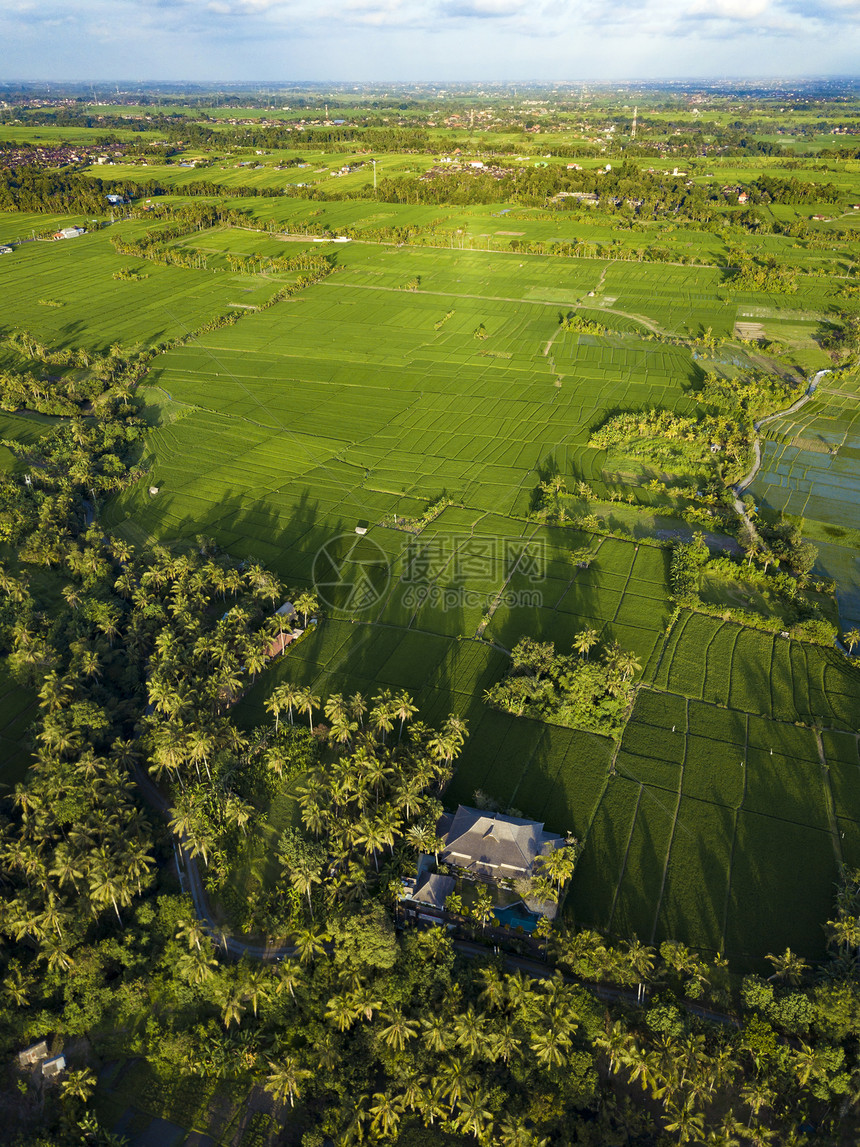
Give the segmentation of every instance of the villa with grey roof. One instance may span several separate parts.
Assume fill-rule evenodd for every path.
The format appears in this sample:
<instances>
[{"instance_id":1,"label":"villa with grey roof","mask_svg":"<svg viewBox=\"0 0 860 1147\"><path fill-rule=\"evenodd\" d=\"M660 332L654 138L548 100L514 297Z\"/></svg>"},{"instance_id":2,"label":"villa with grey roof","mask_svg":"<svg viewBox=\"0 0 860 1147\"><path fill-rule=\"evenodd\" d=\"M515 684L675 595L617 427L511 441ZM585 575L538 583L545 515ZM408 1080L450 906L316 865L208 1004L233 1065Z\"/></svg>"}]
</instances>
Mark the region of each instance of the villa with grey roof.
<instances>
[{"instance_id":1,"label":"villa with grey roof","mask_svg":"<svg viewBox=\"0 0 860 1147\"><path fill-rule=\"evenodd\" d=\"M542 916L554 918L557 911L557 898L538 895L532 883L542 863L558 849L568 847L569 841L556 834L546 832L543 823L460 805L455 812L444 814L436 825L441 848L437 855L423 854L419 857L416 877L404 878L400 900L406 909L421 919L444 919L451 900L457 900L456 914L468 914L468 905L476 900L476 885L490 888L496 925L532 933Z\"/></svg>"},{"instance_id":2,"label":"villa with grey roof","mask_svg":"<svg viewBox=\"0 0 860 1147\"><path fill-rule=\"evenodd\" d=\"M442 815L436 830L445 844L438 858L443 863L459 869L481 881L528 880L533 876L536 862L566 843L562 837L545 831L543 823L476 809L460 805L455 813Z\"/></svg>"}]
</instances>

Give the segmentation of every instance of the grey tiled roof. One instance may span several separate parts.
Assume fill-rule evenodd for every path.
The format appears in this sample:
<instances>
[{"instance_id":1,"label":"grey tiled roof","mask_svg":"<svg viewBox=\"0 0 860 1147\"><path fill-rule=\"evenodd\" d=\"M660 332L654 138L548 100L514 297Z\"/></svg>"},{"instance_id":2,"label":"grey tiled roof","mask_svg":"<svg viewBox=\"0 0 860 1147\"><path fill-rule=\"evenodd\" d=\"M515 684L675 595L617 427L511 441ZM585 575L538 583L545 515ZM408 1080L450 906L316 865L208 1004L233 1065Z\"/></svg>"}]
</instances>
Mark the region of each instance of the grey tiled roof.
<instances>
[{"instance_id":1,"label":"grey tiled roof","mask_svg":"<svg viewBox=\"0 0 860 1147\"><path fill-rule=\"evenodd\" d=\"M456 881L452 877L436 874L430 874L416 889L412 896L413 900L439 908L443 910L447 898L454 890Z\"/></svg>"},{"instance_id":2,"label":"grey tiled roof","mask_svg":"<svg viewBox=\"0 0 860 1147\"><path fill-rule=\"evenodd\" d=\"M480 875L496 878L524 878L530 876L536 859L550 852L562 842L561 836L545 832L543 823L483 811L460 805L451 819L443 818L438 830L446 844L439 858L443 862L471 870Z\"/></svg>"}]
</instances>

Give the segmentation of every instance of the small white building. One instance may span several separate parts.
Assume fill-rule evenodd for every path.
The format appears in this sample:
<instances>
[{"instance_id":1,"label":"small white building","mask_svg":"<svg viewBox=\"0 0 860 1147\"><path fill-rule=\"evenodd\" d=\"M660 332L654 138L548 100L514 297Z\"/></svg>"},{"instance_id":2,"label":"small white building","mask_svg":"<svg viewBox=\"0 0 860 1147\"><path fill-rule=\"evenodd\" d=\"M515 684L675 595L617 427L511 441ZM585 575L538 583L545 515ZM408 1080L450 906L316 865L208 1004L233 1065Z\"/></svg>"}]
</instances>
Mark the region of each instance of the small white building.
<instances>
[{"instance_id":1,"label":"small white building","mask_svg":"<svg viewBox=\"0 0 860 1147\"><path fill-rule=\"evenodd\" d=\"M0 254L9 254L13 252L13 247L6 245L0 245Z\"/></svg>"},{"instance_id":2,"label":"small white building","mask_svg":"<svg viewBox=\"0 0 860 1147\"><path fill-rule=\"evenodd\" d=\"M61 1054L51 1059L45 1060L42 1064L42 1076L47 1079L55 1078L65 1070L66 1066L65 1057Z\"/></svg>"},{"instance_id":3,"label":"small white building","mask_svg":"<svg viewBox=\"0 0 860 1147\"><path fill-rule=\"evenodd\" d=\"M66 227L55 233L55 239L69 239L81 236L85 233L85 228L81 227Z\"/></svg>"},{"instance_id":4,"label":"small white building","mask_svg":"<svg viewBox=\"0 0 860 1147\"><path fill-rule=\"evenodd\" d=\"M43 1040L19 1052L18 1057L18 1064L21 1069L32 1067L43 1061L48 1059L48 1049L46 1040Z\"/></svg>"}]
</instances>

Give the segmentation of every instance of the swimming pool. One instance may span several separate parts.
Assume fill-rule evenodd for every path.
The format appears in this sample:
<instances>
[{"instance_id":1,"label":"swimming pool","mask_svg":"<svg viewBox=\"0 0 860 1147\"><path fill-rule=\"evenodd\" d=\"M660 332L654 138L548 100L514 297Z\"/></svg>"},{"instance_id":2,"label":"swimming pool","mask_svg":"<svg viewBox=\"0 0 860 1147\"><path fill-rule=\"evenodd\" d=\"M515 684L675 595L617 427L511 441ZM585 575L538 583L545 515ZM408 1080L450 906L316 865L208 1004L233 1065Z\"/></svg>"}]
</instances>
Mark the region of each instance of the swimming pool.
<instances>
[{"instance_id":1,"label":"swimming pool","mask_svg":"<svg viewBox=\"0 0 860 1147\"><path fill-rule=\"evenodd\" d=\"M500 924L505 927L513 929L521 926L525 932L533 932L539 921L540 917L530 912L520 903L501 908L495 908L494 913Z\"/></svg>"}]
</instances>

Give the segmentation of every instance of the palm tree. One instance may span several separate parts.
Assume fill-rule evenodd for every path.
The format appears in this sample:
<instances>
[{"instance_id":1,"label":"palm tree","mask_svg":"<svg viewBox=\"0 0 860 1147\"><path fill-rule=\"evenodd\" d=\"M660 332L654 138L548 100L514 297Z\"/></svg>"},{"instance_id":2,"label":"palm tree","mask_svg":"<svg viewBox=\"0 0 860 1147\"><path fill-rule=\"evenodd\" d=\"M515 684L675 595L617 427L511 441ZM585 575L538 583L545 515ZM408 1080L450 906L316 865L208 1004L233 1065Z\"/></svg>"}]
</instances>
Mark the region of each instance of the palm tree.
<instances>
[{"instance_id":1,"label":"palm tree","mask_svg":"<svg viewBox=\"0 0 860 1147\"><path fill-rule=\"evenodd\" d=\"M485 1142L493 1122L492 1112L487 1109L488 1096L486 1091L475 1087L468 1090L461 1098L459 1102L460 1110L455 1121L458 1128L465 1133L473 1135L480 1142Z\"/></svg>"},{"instance_id":2,"label":"palm tree","mask_svg":"<svg viewBox=\"0 0 860 1147\"><path fill-rule=\"evenodd\" d=\"M313 885L321 883L322 879L320 871L309 863L296 866L291 870L290 875L291 881L299 893L307 896L310 915L313 919L313 909L311 896Z\"/></svg>"},{"instance_id":3,"label":"palm tree","mask_svg":"<svg viewBox=\"0 0 860 1147\"><path fill-rule=\"evenodd\" d=\"M380 1036L387 1045L398 1051L404 1050L405 1044L417 1035L419 1024L415 1021L407 1020L398 1009L384 1014L382 1018L387 1021L387 1026L380 1030Z\"/></svg>"},{"instance_id":4,"label":"palm tree","mask_svg":"<svg viewBox=\"0 0 860 1147\"><path fill-rule=\"evenodd\" d=\"M410 844L420 853L430 853L437 854L444 843L437 836L434 828L426 824L414 824L407 829L406 837Z\"/></svg>"},{"instance_id":5,"label":"palm tree","mask_svg":"<svg viewBox=\"0 0 860 1147\"><path fill-rule=\"evenodd\" d=\"M358 722L361 727L363 727L363 718L367 711L367 706L363 697L360 693L356 692L349 700L348 704L351 717Z\"/></svg>"},{"instance_id":6,"label":"palm tree","mask_svg":"<svg viewBox=\"0 0 860 1147\"><path fill-rule=\"evenodd\" d=\"M423 1030L423 1041L428 1050L435 1053L447 1051L452 1042L449 1022L440 1014L432 1014L420 1020Z\"/></svg>"},{"instance_id":7,"label":"palm tree","mask_svg":"<svg viewBox=\"0 0 860 1147\"><path fill-rule=\"evenodd\" d=\"M549 1024L533 1034L530 1043L531 1048L539 1062L548 1067L561 1067L565 1062L567 1049L570 1045L570 1039L564 1031L558 1029L554 1024Z\"/></svg>"},{"instance_id":8,"label":"palm tree","mask_svg":"<svg viewBox=\"0 0 860 1147\"><path fill-rule=\"evenodd\" d=\"M312 715L314 710L319 708L319 698L314 695L310 688L302 688L296 696L295 700L297 708L301 712L306 712L308 715L310 732L313 732L313 726Z\"/></svg>"},{"instance_id":9,"label":"palm tree","mask_svg":"<svg viewBox=\"0 0 860 1147\"><path fill-rule=\"evenodd\" d=\"M390 835L382 821L378 819L364 818L359 824L355 843L364 844L366 854L373 857L376 871L379 871L378 857L377 853L390 841Z\"/></svg>"},{"instance_id":10,"label":"palm tree","mask_svg":"<svg viewBox=\"0 0 860 1147\"><path fill-rule=\"evenodd\" d=\"M472 1059L477 1058L485 1045L486 1039L487 1021L475 1014L473 1007L469 1005L465 1012L458 1016L454 1023L455 1038L457 1046L463 1047Z\"/></svg>"},{"instance_id":11,"label":"palm tree","mask_svg":"<svg viewBox=\"0 0 860 1147\"><path fill-rule=\"evenodd\" d=\"M459 1060L444 1060L437 1071L443 1094L451 1103L458 1104L466 1090L477 1085L478 1079L475 1073L470 1071L467 1064Z\"/></svg>"},{"instance_id":12,"label":"palm tree","mask_svg":"<svg viewBox=\"0 0 860 1147\"><path fill-rule=\"evenodd\" d=\"M325 703L324 708L324 712L326 717L332 725L341 721L347 716L347 711L343 696L340 694L332 694Z\"/></svg>"},{"instance_id":13,"label":"palm tree","mask_svg":"<svg viewBox=\"0 0 860 1147\"><path fill-rule=\"evenodd\" d=\"M573 874L576 863L576 850L572 847L559 847L550 852L542 861L542 870L560 889Z\"/></svg>"},{"instance_id":14,"label":"palm tree","mask_svg":"<svg viewBox=\"0 0 860 1147\"><path fill-rule=\"evenodd\" d=\"M616 664L617 669L625 680L627 680L636 673L641 671L642 667L641 663L633 652L629 651L622 651L619 655Z\"/></svg>"},{"instance_id":15,"label":"palm tree","mask_svg":"<svg viewBox=\"0 0 860 1147\"><path fill-rule=\"evenodd\" d=\"M312 1073L308 1070L301 1067L294 1056L287 1055L277 1064L269 1060L270 1071L263 1088L274 1097L276 1101L282 1104L288 1099L292 1108L295 1104L295 1098L300 1096L300 1087L304 1079L308 1078Z\"/></svg>"},{"instance_id":16,"label":"palm tree","mask_svg":"<svg viewBox=\"0 0 860 1147\"><path fill-rule=\"evenodd\" d=\"M309 614L319 609L319 603L316 597L313 593L303 593L297 597L294 604L296 609L304 615L304 627L307 628L307 620Z\"/></svg>"},{"instance_id":17,"label":"palm tree","mask_svg":"<svg viewBox=\"0 0 860 1147\"><path fill-rule=\"evenodd\" d=\"M469 915L481 926L482 934L487 924L492 922L495 918L495 908L489 888L484 884L478 884L476 898L470 909Z\"/></svg>"},{"instance_id":18,"label":"palm tree","mask_svg":"<svg viewBox=\"0 0 860 1147\"><path fill-rule=\"evenodd\" d=\"M300 691L295 688L290 682L285 682L274 689L273 696L277 693L279 706L287 709L291 726L293 723L293 707L297 705ZM277 729L277 711L276 713L276 731Z\"/></svg>"},{"instance_id":19,"label":"palm tree","mask_svg":"<svg viewBox=\"0 0 860 1147\"><path fill-rule=\"evenodd\" d=\"M358 1018L358 1014L356 1010L354 1001L349 994L341 994L330 997L324 1017L334 1024L341 1032L349 1029Z\"/></svg>"},{"instance_id":20,"label":"palm tree","mask_svg":"<svg viewBox=\"0 0 860 1147\"><path fill-rule=\"evenodd\" d=\"M630 1065L630 1052L635 1043L634 1038L625 1028L620 1021L614 1021L606 1032L596 1037L595 1044L608 1056L610 1072L616 1073L620 1067Z\"/></svg>"},{"instance_id":21,"label":"palm tree","mask_svg":"<svg viewBox=\"0 0 860 1147\"><path fill-rule=\"evenodd\" d=\"M700 1112L696 1112L689 1097L680 1106L671 1101L667 1105L670 1121L665 1124L665 1130L676 1133L678 1144L685 1144L691 1142L701 1143L704 1126L704 1117Z\"/></svg>"},{"instance_id":22,"label":"palm tree","mask_svg":"<svg viewBox=\"0 0 860 1147\"><path fill-rule=\"evenodd\" d=\"M450 1113L450 1107L445 1101L445 1094L444 1089L440 1082L431 1078L427 1082L420 1104L420 1110L425 1126L435 1126L436 1119L442 1119Z\"/></svg>"},{"instance_id":23,"label":"palm tree","mask_svg":"<svg viewBox=\"0 0 860 1147\"><path fill-rule=\"evenodd\" d=\"M394 718L390 693L386 690L374 698L374 707L370 713L370 721L377 735L381 734L383 744L385 744L386 734L393 728Z\"/></svg>"},{"instance_id":24,"label":"palm tree","mask_svg":"<svg viewBox=\"0 0 860 1147\"><path fill-rule=\"evenodd\" d=\"M329 738L342 746L351 741L353 735L358 729L358 724L354 721L350 721L348 715L344 714L339 716L332 722L329 733Z\"/></svg>"},{"instance_id":25,"label":"palm tree","mask_svg":"<svg viewBox=\"0 0 860 1147\"><path fill-rule=\"evenodd\" d=\"M411 696L403 690L393 698L393 715L400 720L400 727L398 735L398 741L400 741L404 727L406 721L410 719L418 711L417 707L413 704Z\"/></svg>"},{"instance_id":26,"label":"palm tree","mask_svg":"<svg viewBox=\"0 0 860 1147\"><path fill-rule=\"evenodd\" d=\"M592 629L585 629L577 633L574 639L573 646L579 654L587 660L590 650L597 644L598 638L597 630Z\"/></svg>"},{"instance_id":27,"label":"palm tree","mask_svg":"<svg viewBox=\"0 0 860 1147\"><path fill-rule=\"evenodd\" d=\"M539 1137L527 1128L523 1121L513 1116L508 1116L501 1125L499 1143L500 1147L548 1147L549 1139Z\"/></svg>"},{"instance_id":28,"label":"palm tree","mask_svg":"<svg viewBox=\"0 0 860 1147\"><path fill-rule=\"evenodd\" d=\"M237 989L226 995L222 1008L222 1021L227 1029L235 1022L238 1026L245 1011L244 1002L244 995L241 989Z\"/></svg>"},{"instance_id":29,"label":"palm tree","mask_svg":"<svg viewBox=\"0 0 860 1147\"><path fill-rule=\"evenodd\" d=\"M295 935L295 944L301 963L311 963L320 955L325 954L325 933L319 928L315 926L302 929Z\"/></svg>"},{"instance_id":30,"label":"palm tree","mask_svg":"<svg viewBox=\"0 0 860 1147\"><path fill-rule=\"evenodd\" d=\"M518 1031L509 1020L503 1019L495 1029L491 1031L488 1043L488 1055L494 1061L501 1058L505 1064L520 1057L522 1053L522 1040Z\"/></svg>"},{"instance_id":31,"label":"palm tree","mask_svg":"<svg viewBox=\"0 0 860 1147\"><path fill-rule=\"evenodd\" d=\"M85 1068L70 1072L60 1085L62 1098L79 1099L84 1103L88 1101L95 1089L97 1081L95 1073L90 1068Z\"/></svg>"},{"instance_id":32,"label":"palm tree","mask_svg":"<svg viewBox=\"0 0 860 1147\"><path fill-rule=\"evenodd\" d=\"M776 979L784 980L793 986L799 986L805 973L809 967L801 958L793 953L790 948L786 948L785 952L780 955L767 954L766 958L775 968L774 974L767 979L771 980Z\"/></svg>"},{"instance_id":33,"label":"palm tree","mask_svg":"<svg viewBox=\"0 0 860 1147\"><path fill-rule=\"evenodd\" d=\"M106 846L96 854L96 861L91 864L88 875L90 897L94 905L112 903L118 920L122 924L122 920L119 910L119 902L125 906L131 904L131 897L125 880L117 873L110 871L109 860L106 855Z\"/></svg>"},{"instance_id":34,"label":"palm tree","mask_svg":"<svg viewBox=\"0 0 860 1147\"><path fill-rule=\"evenodd\" d=\"M393 1137L400 1121L402 1108L399 1100L390 1097L383 1093L375 1093L373 1097L376 1102L370 1109L372 1117L371 1127L385 1137Z\"/></svg>"},{"instance_id":35,"label":"palm tree","mask_svg":"<svg viewBox=\"0 0 860 1147\"><path fill-rule=\"evenodd\" d=\"M177 971L180 977L188 983L200 986L211 979L217 966L217 960L205 950L192 950L182 954L177 962Z\"/></svg>"},{"instance_id":36,"label":"palm tree","mask_svg":"<svg viewBox=\"0 0 860 1147\"><path fill-rule=\"evenodd\" d=\"M850 654L853 654L854 647L860 642L860 631L855 627L850 630L843 635L843 639L848 648Z\"/></svg>"},{"instance_id":37,"label":"palm tree","mask_svg":"<svg viewBox=\"0 0 860 1147\"><path fill-rule=\"evenodd\" d=\"M295 988L303 983L303 976L299 966L293 960L285 960L280 965L274 991L279 995L283 991L288 990L291 997L295 1001Z\"/></svg>"}]
</instances>

